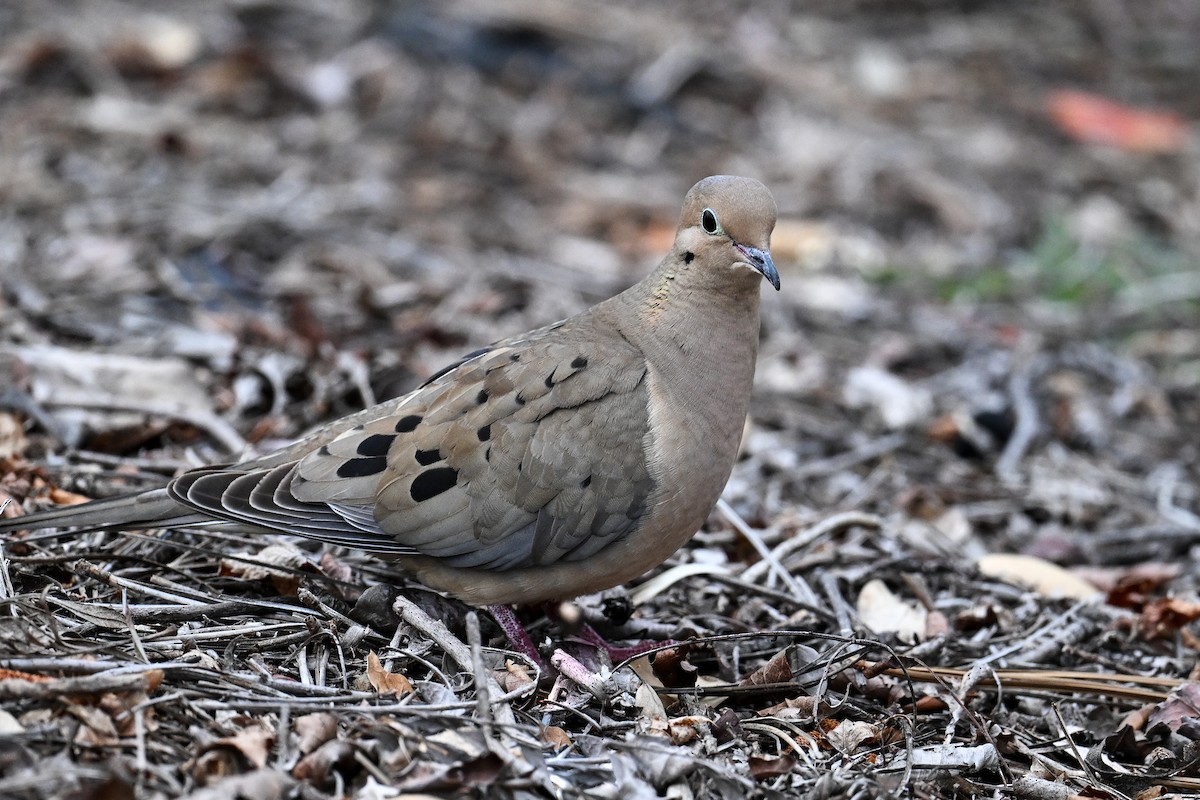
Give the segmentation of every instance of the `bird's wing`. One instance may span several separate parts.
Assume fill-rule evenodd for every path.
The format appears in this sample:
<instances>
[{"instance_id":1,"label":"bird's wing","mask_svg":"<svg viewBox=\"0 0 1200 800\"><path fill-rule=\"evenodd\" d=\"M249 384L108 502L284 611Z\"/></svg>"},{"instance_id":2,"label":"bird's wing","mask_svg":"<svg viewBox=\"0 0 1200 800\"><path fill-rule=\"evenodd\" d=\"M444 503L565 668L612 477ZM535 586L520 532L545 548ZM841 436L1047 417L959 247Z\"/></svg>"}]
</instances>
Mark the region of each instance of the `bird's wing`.
<instances>
[{"instance_id":1,"label":"bird's wing","mask_svg":"<svg viewBox=\"0 0 1200 800\"><path fill-rule=\"evenodd\" d=\"M586 558L635 528L655 487L646 462L650 430L645 359L616 331L581 320L565 327L555 325L472 354L408 395L355 416L355 425L331 437L317 433L307 441L317 445L295 461L263 464L251 469L198 471L179 477L170 489L180 501L218 517L384 553L418 553L445 559L449 565L501 570Z\"/></svg>"}]
</instances>

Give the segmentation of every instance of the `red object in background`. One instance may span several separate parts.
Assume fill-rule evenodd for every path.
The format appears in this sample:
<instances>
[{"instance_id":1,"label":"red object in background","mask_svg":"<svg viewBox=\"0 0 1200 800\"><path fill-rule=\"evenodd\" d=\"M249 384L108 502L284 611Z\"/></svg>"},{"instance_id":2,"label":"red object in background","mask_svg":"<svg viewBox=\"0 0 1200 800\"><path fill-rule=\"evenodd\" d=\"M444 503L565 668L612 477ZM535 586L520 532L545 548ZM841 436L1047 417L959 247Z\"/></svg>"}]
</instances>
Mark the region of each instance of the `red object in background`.
<instances>
[{"instance_id":1,"label":"red object in background","mask_svg":"<svg viewBox=\"0 0 1200 800\"><path fill-rule=\"evenodd\" d=\"M1070 90L1061 90L1049 94L1046 105L1047 113L1058 128L1069 137L1079 142L1109 145L1126 151L1153 154L1175 153L1184 149L1188 136L1188 125L1179 115L1166 111L1129 107L1092 93Z\"/></svg>"}]
</instances>

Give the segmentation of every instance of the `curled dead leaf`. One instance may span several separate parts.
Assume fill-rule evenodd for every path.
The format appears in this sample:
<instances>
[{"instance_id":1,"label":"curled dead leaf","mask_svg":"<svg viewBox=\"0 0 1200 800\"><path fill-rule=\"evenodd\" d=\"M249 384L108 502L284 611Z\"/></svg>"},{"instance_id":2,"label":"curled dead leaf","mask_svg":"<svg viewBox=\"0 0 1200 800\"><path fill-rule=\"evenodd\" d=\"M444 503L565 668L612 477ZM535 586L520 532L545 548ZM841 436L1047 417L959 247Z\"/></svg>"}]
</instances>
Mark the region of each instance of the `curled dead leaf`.
<instances>
[{"instance_id":1,"label":"curled dead leaf","mask_svg":"<svg viewBox=\"0 0 1200 800\"><path fill-rule=\"evenodd\" d=\"M413 692L414 687L407 677L402 674L387 671L382 665L377 654L373 651L367 655L367 677L372 687L380 694L393 694L400 696Z\"/></svg>"},{"instance_id":2,"label":"curled dead leaf","mask_svg":"<svg viewBox=\"0 0 1200 800\"><path fill-rule=\"evenodd\" d=\"M574 743L572 738L568 732L562 728L557 726L547 726L541 731L541 740L556 750L562 750L573 745Z\"/></svg>"},{"instance_id":3,"label":"curled dead leaf","mask_svg":"<svg viewBox=\"0 0 1200 800\"><path fill-rule=\"evenodd\" d=\"M207 744L191 763L189 770L199 785L206 785L227 776L240 774L252 769L260 769L265 766L270 752L275 742L275 730L260 721L252 721L245 728L231 736L221 738Z\"/></svg>"},{"instance_id":4,"label":"curled dead leaf","mask_svg":"<svg viewBox=\"0 0 1200 800\"><path fill-rule=\"evenodd\" d=\"M1178 598L1160 598L1149 603L1142 609L1139 619L1141 636L1148 641L1171 639L1181 632L1184 627L1200 618L1200 603L1189 602Z\"/></svg>"},{"instance_id":5,"label":"curled dead leaf","mask_svg":"<svg viewBox=\"0 0 1200 800\"><path fill-rule=\"evenodd\" d=\"M327 783L332 772L340 766L344 768L354 763L354 748L346 741L334 739L326 742L300 760L292 770L291 774L295 778L317 786Z\"/></svg>"},{"instance_id":6,"label":"curled dead leaf","mask_svg":"<svg viewBox=\"0 0 1200 800\"><path fill-rule=\"evenodd\" d=\"M297 718L293 724L293 733L297 749L304 754L310 753L337 735L337 717L333 714L325 712L319 712L304 715Z\"/></svg>"},{"instance_id":7,"label":"curled dead leaf","mask_svg":"<svg viewBox=\"0 0 1200 800\"><path fill-rule=\"evenodd\" d=\"M796 766L796 758L789 753L785 753L777 757L753 755L749 757L748 764L751 776L758 781L763 781L778 777L791 771Z\"/></svg>"},{"instance_id":8,"label":"curled dead leaf","mask_svg":"<svg viewBox=\"0 0 1200 800\"><path fill-rule=\"evenodd\" d=\"M303 552L290 545L280 544L272 544L255 553L241 552L222 559L220 569L222 575L238 577L248 581L270 581L276 591L285 596L293 596L297 594L301 581L298 571L313 571L314 567Z\"/></svg>"}]
</instances>

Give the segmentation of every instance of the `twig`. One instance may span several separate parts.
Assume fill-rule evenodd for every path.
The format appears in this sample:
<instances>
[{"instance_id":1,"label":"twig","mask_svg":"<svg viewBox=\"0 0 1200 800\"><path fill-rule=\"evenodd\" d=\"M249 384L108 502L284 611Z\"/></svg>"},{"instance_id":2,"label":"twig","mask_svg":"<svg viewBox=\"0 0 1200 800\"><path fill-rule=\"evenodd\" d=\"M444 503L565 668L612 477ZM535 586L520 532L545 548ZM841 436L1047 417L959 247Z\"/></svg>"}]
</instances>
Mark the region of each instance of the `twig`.
<instances>
[{"instance_id":1,"label":"twig","mask_svg":"<svg viewBox=\"0 0 1200 800\"><path fill-rule=\"evenodd\" d=\"M755 549L763 560L769 565L771 570L797 599L816 606L819 602L815 593L805 582L792 576L782 565L755 530L751 528L739 514L722 498L718 500L716 508Z\"/></svg>"},{"instance_id":2,"label":"twig","mask_svg":"<svg viewBox=\"0 0 1200 800\"><path fill-rule=\"evenodd\" d=\"M833 515L784 540L771 551L773 558L781 563L793 553L807 548L813 543L827 535L844 528L857 526L879 530L883 527L883 520L875 515L862 512L852 511ZM771 566L771 562L765 559L746 568L740 576L742 580L751 583L758 581Z\"/></svg>"},{"instance_id":3,"label":"twig","mask_svg":"<svg viewBox=\"0 0 1200 800\"><path fill-rule=\"evenodd\" d=\"M1006 485L1013 486L1021 484L1018 465L1037 433L1039 426L1039 417L1036 403L1031 394L1032 377L1037 360L1031 351L1034 345L1029 341L1014 357L1018 362L1010 375L1008 387L1015 419L1014 429L1002 452L995 463L994 473Z\"/></svg>"},{"instance_id":4,"label":"twig","mask_svg":"<svg viewBox=\"0 0 1200 800\"><path fill-rule=\"evenodd\" d=\"M823 459L809 461L791 471L789 476L795 479L806 478L840 472L863 462L876 458L899 448L908 438L907 434L901 432L887 435L866 443L847 452Z\"/></svg>"},{"instance_id":5,"label":"twig","mask_svg":"<svg viewBox=\"0 0 1200 800\"><path fill-rule=\"evenodd\" d=\"M415 604L402 595L398 595L393 607L402 620L431 638L463 671L475 673L471 651L464 643L452 634L441 621L433 619ZM494 695L491 705L494 709L496 723L504 726L515 725L515 715L507 704L506 695L494 678L489 675L484 678L488 691Z\"/></svg>"}]
</instances>

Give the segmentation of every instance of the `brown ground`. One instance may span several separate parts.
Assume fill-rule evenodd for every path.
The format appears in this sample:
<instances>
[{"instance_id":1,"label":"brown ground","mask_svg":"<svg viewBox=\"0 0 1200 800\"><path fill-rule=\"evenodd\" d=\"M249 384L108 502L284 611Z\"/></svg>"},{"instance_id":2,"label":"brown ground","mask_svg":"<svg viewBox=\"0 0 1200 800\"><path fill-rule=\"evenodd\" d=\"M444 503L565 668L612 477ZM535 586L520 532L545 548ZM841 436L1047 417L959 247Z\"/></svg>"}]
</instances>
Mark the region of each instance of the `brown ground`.
<instances>
[{"instance_id":1,"label":"brown ground","mask_svg":"<svg viewBox=\"0 0 1200 800\"><path fill-rule=\"evenodd\" d=\"M1197 562L1200 527L1200 158L1189 120L1200 118L1200 5L1180 0L742 3L396 2L240 0L200 3L9 0L0 9L0 491L26 509L157 485L179 469L287 440L317 422L399 393L470 348L563 317L633 282L664 252L683 191L717 171L756 175L774 189L782 215L773 243L784 291L764 297L764 332L751 428L725 498L777 564L766 562L723 514L649 582L580 601L585 615L614 637L697 637L686 651L611 671L536 610L525 615L537 637L578 657L579 679L542 680L490 651L472 658L465 609L414 589L402 622L384 581L403 582L363 555L198 531L38 535L5 542L0 585L0 797L390 797L399 792L498 797L1153 797L1200 790ZM1083 90L1120 104L1084 135L1061 90ZM486 617L481 643L505 645ZM442 637L420 608L449 624ZM632 624L614 624L635 600Z\"/></svg>"}]
</instances>

